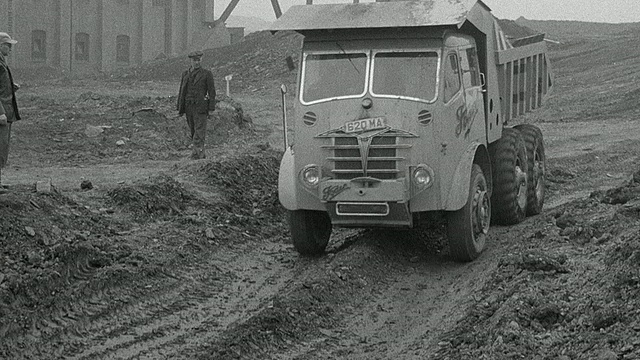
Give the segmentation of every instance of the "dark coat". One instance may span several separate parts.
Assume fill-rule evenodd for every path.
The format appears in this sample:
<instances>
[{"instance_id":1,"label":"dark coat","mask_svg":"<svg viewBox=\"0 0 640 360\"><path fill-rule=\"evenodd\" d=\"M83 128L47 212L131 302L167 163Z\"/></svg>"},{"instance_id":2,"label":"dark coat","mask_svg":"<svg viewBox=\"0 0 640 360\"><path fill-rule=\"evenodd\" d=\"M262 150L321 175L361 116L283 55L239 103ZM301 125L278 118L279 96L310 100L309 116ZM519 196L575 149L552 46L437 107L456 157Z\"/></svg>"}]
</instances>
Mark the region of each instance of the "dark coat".
<instances>
[{"instance_id":1,"label":"dark coat","mask_svg":"<svg viewBox=\"0 0 640 360\"><path fill-rule=\"evenodd\" d=\"M15 95L14 82L10 71L4 56L0 53L0 115L7 115L7 122L13 122L21 119L19 113Z\"/></svg>"},{"instance_id":2,"label":"dark coat","mask_svg":"<svg viewBox=\"0 0 640 360\"><path fill-rule=\"evenodd\" d=\"M206 113L215 109L215 100L216 94L214 81L212 71L202 68L194 70L196 72L193 84L194 89L190 89L190 92L195 91L197 96L195 100L187 105L193 108L198 113ZM179 93L177 103L177 110L180 116L185 113L187 104L185 100L188 80L190 74L189 70L185 70L182 75Z\"/></svg>"}]
</instances>

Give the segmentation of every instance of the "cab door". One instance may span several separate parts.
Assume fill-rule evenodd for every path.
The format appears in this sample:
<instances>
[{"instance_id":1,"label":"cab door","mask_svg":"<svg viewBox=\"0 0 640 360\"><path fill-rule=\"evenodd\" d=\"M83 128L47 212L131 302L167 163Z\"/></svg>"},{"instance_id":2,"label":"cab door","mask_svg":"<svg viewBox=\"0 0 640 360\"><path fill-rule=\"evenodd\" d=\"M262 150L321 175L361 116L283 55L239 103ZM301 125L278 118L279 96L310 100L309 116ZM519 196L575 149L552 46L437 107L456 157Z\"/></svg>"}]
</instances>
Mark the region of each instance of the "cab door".
<instances>
[{"instance_id":1,"label":"cab door","mask_svg":"<svg viewBox=\"0 0 640 360\"><path fill-rule=\"evenodd\" d=\"M436 116L436 120L438 131L438 135L437 139L440 144L439 161L440 187L441 199L447 199L451 191L455 191L450 180L453 179L456 169L468 145L462 130L460 117L466 107L466 97L465 90L462 85L462 75L459 57L457 49L453 48L449 48L443 55L443 65L440 74L440 97L442 104L440 116ZM442 206L448 206L444 202Z\"/></svg>"}]
</instances>

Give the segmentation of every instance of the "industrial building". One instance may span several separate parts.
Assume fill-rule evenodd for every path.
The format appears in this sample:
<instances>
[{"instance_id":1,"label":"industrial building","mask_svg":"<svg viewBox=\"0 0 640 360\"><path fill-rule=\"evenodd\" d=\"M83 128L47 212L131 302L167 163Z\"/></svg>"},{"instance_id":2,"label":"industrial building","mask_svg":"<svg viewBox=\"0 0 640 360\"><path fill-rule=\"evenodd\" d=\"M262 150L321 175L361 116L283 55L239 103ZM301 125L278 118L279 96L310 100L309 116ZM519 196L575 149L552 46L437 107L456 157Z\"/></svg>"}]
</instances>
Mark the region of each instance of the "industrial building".
<instances>
[{"instance_id":1,"label":"industrial building","mask_svg":"<svg viewBox=\"0 0 640 360\"><path fill-rule=\"evenodd\" d=\"M214 19L214 0L0 0L0 31L7 32L18 42L8 60L13 68L23 69L49 67L72 73L91 73L112 70L133 65L163 57L177 56L191 51L224 46L243 37L243 28L227 29L223 21Z\"/></svg>"}]
</instances>

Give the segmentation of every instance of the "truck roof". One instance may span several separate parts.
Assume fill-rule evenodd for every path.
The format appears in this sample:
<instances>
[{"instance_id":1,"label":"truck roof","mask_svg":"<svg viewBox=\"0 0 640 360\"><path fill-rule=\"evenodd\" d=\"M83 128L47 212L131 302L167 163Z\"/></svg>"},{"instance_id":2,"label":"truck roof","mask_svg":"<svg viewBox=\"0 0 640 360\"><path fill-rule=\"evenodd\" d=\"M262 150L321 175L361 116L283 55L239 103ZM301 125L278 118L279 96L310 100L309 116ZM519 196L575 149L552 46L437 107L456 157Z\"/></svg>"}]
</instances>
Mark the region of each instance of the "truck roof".
<instances>
[{"instance_id":1,"label":"truck roof","mask_svg":"<svg viewBox=\"0 0 640 360\"><path fill-rule=\"evenodd\" d=\"M480 0L415 0L411 1L390 1L369 3L345 4L299 5L293 6L271 26L270 31L292 30L297 31L303 31L333 29L393 28L402 27L417 27L454 25L460 27L471 18L482 19L484 14L477 16L473 14L479 12L489 14L491 9ZM476 26L482 30L484 26Z\"/></svg>"}]
</instances>

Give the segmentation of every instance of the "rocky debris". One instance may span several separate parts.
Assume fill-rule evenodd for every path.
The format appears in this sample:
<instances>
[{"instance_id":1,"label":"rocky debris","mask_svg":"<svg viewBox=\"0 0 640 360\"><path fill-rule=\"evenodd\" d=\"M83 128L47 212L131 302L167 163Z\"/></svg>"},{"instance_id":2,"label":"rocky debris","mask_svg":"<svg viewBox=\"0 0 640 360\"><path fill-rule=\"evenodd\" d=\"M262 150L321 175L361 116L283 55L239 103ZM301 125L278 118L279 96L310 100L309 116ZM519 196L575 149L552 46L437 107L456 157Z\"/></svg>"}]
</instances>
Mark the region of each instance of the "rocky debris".
<instances>
[{"instance_id":1,"label":"rocky debris","mask_svg":"<svg viewBox=\"0 0 640 360\"><path fill-rule=\"evenodd\" d=\"M38 181L35 184L35 188L37 193L43 193L47 194L52 192L53 191L53 187L51 182L51 178L46 180Z\"/></svg>"},{"instance_id":2,"label":"rocky debris","mask_svg":"<svg viewBox=\"0 0 640 360\"><path fill-rule=\"evenodd\" d=\"M87 180L82 180L81 184L80 185L80 189L85 190L89 190L93 189L93 185L91 181Z\"/></svg>"},{"instance_id":3,"label":"rocky debris","mask_svg":"<svg viewBox=\"0 0 640 360\"><path fill-rule=\"evenodd\" d=\"M98 136L104 132L104 130L103 128L99 126L95 126L89 125L87 123L85 131L85 135L88 137L94 137Z\"/></svg>"},{"instance_id":4,"label":"rocky debris","mask_svg":"<svg viewBox=\"0 0 640 360\"><path fill-rule=\"evenodd\" d=\"M577 174L569 170L563 168L553 167L548 167L546 175L546 180L553 183L566 183L577 177Z\"/></svg>"},{"instance_id":5,"label":"rocky debris","mask_svg":"<svg viewBox=\"0 0 640 360\"><path fill-rule=\"evenodd\" d=\"M500 265L503 266L512 265L524 270L560 273L568 273L567 261L568 259L565 254L551 254L544 252L532 251L524 254L516 255L500 260Z\"/></svg>"},{"instance_id":6,"label":"rocky debris","mask_svg":"<svg viewBox=\"0 0 640 360\"><path fill-rule=\"evenodd\" d=\"M167 174L161 174L150 179L149 182L143 182L129 186L121 186L109 191L108 195L112 204L124 209L129 212L136 218L172 216L172 215L181 214L189 203L194 200L193 196L188 193L181 184Z\"/></svg>"},{"instance_id":7,"label":"rocky debris","mask_svg":"<svg viewBox=\"0 0 640 360\"><path fill-rule=\"evenodd\" d=\"M640 183L636 182L635 179L629 182L626 186L619 187L612 189L602 191L602 190L592 192L590 197L595 199L603 203L608 204L616 205L617 204L625 204L632 200L640 198Z\"/></svg>"},{"instance_id":8,"label":"rocky debris","mask_svg":"<svg viewBox=\"0 0 640 360\"><path fill-rule=\"evenodd\" d=\"M216 98L216 107L219 112L230 113L226 118L229 119L229 118L240 128L250 127L254 124L251 116L245 113L241 104L232 98L223 95Z\"/></svg>"},{"instance_id":9,"label":"rocky debris","mask_svg":"<svg viewBox=\"0 0 640 360\"><path fill-rule=\"evenodd\" d=\"M154 118L152 119L161 118L166 118L166 116L158 111L159 110L149 107L144 107L146 108L137 109L132 112L132 116L133 116L141 118Z\"/></svg>"},{"instance_id":10,"label":"rocky debris","mask_svg":"<svg viewBox=\"0 0 640 360\"><path fill-rule=\"evenodd\" d=\"M553 216L555 217L556 226L560 228L561 229L563 229L576 225L577 221L573 215L566 211L565 211L561 213L557 213Z\"/></svg>"},{"instance_id":11,"label":"rocky debris","mask_svg":"<svg viewBox=\"0 0 640 360\"><path fill-rule=\"evenodd\" d=\"M26 226L25 228L25 232L30 236L32 236L32 237L36 235L36 234L35 230L31 227L30 226Z\"/></svg>"}]
</instances>

